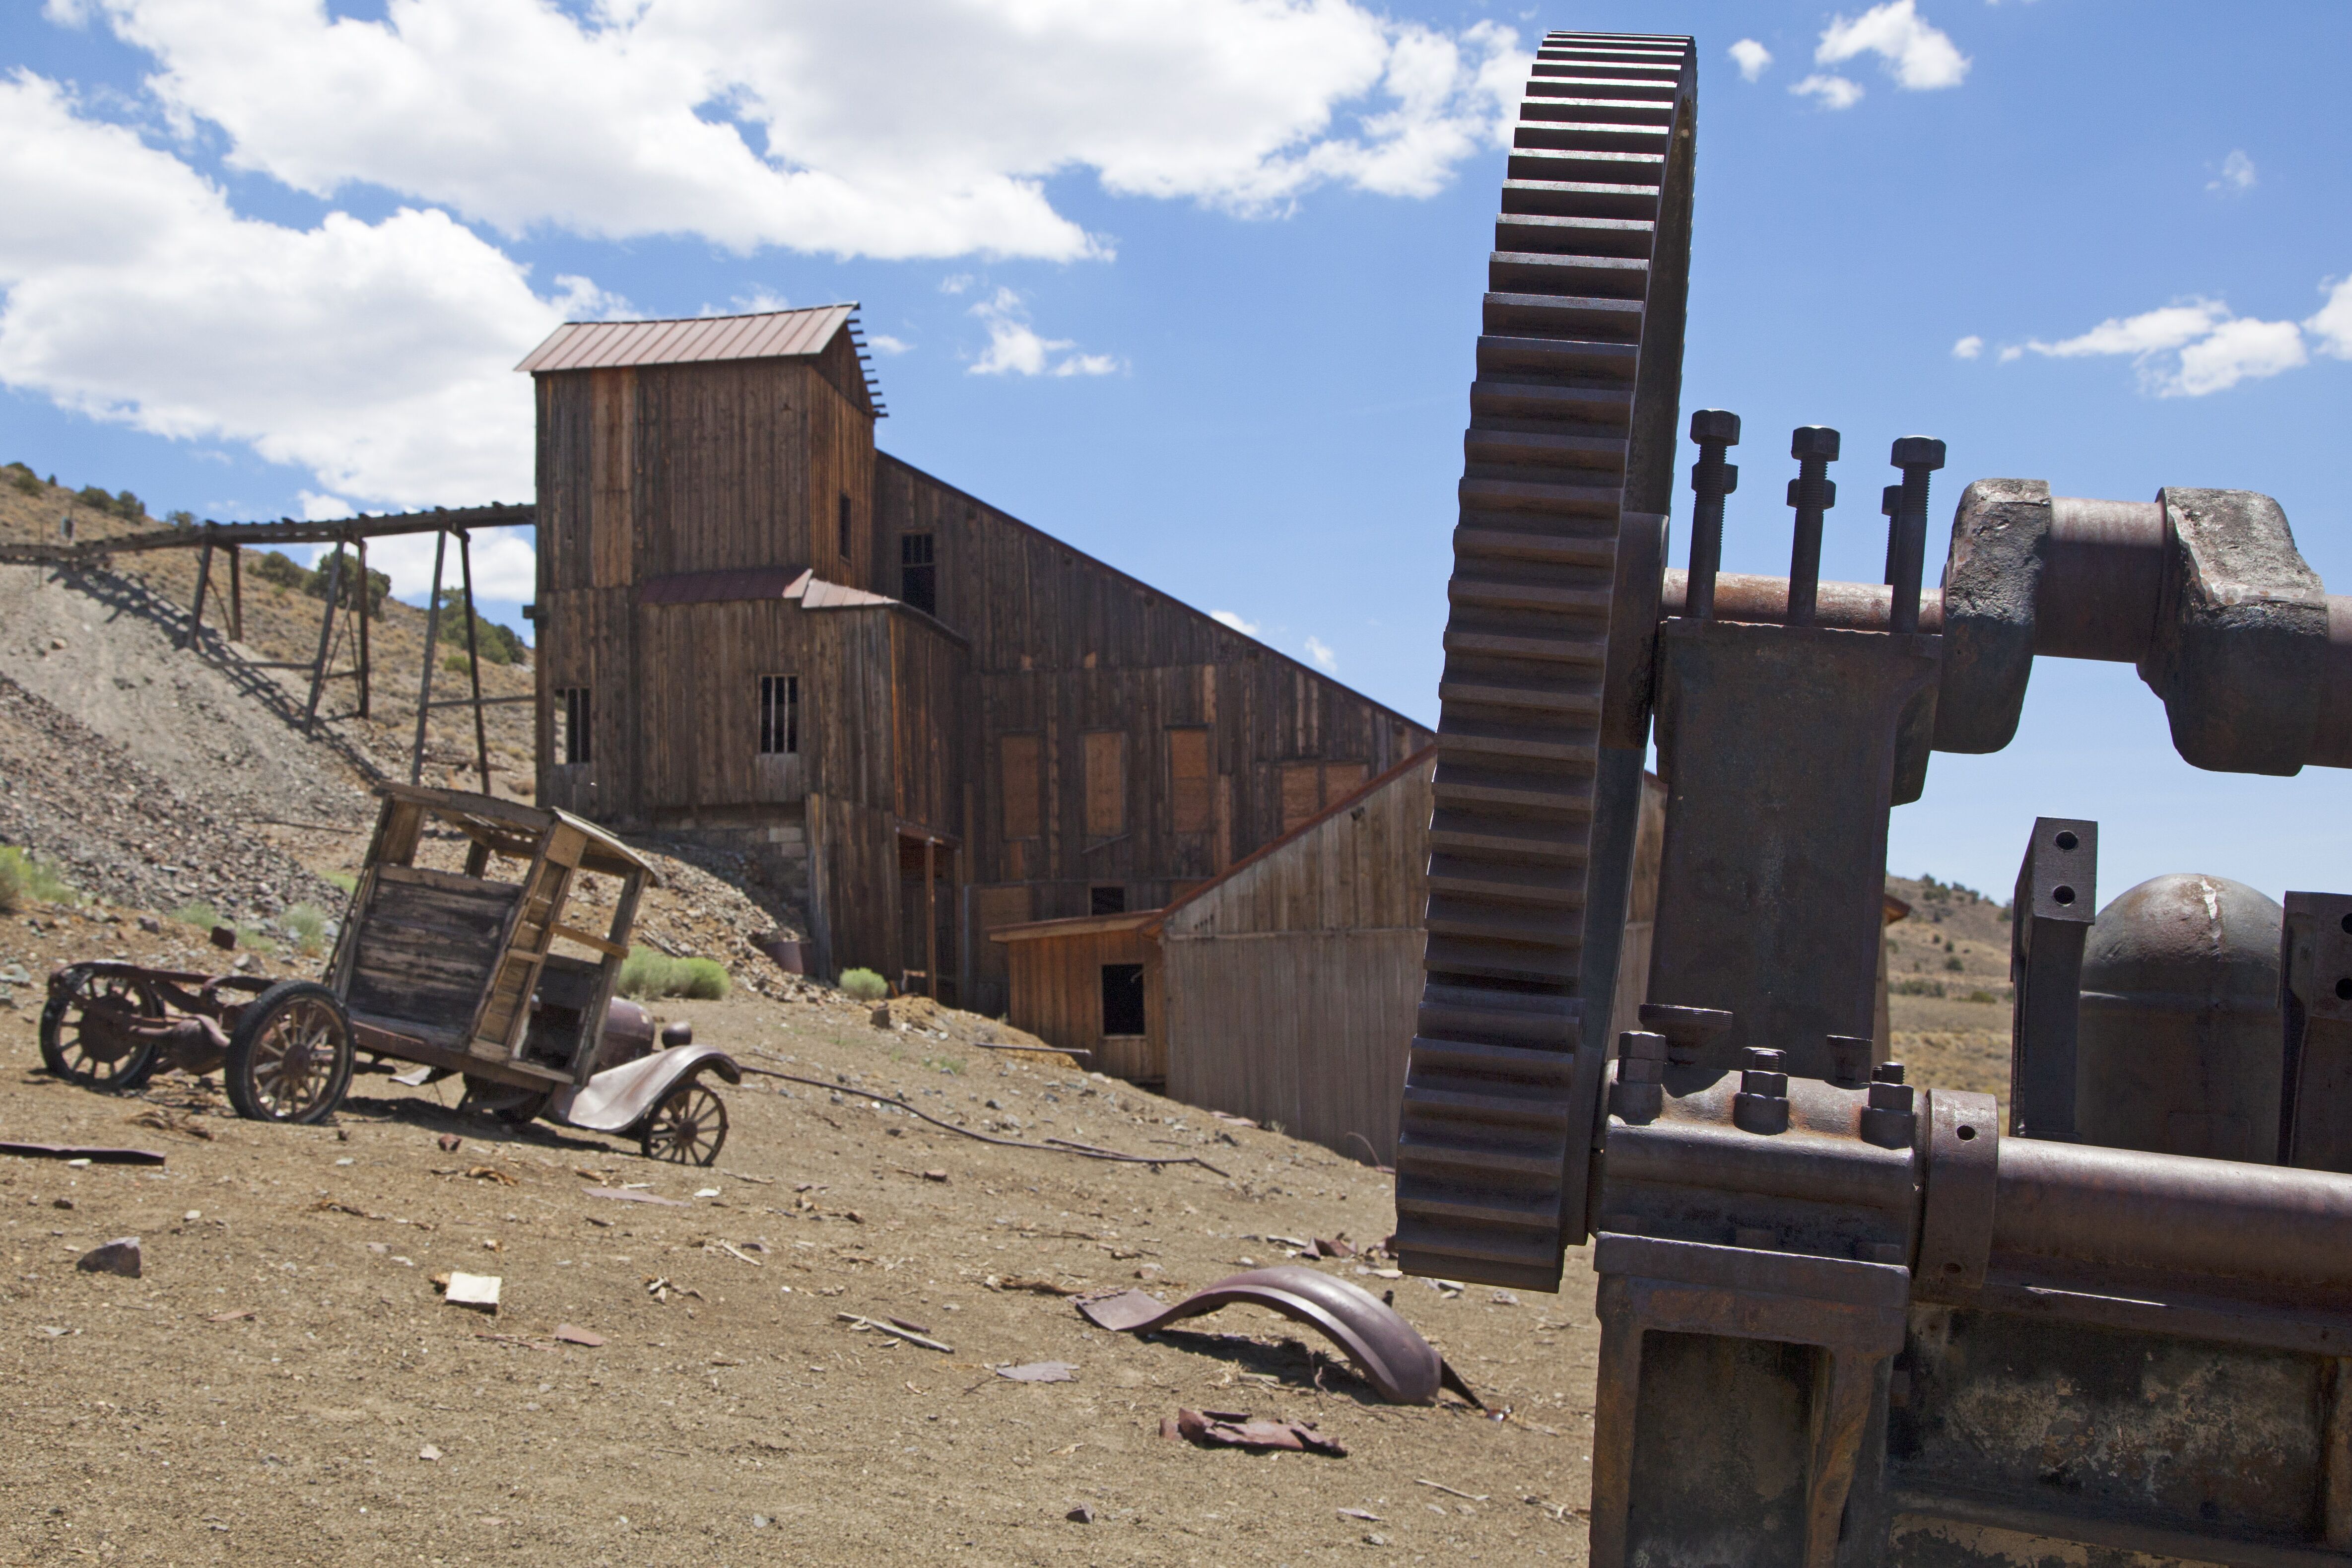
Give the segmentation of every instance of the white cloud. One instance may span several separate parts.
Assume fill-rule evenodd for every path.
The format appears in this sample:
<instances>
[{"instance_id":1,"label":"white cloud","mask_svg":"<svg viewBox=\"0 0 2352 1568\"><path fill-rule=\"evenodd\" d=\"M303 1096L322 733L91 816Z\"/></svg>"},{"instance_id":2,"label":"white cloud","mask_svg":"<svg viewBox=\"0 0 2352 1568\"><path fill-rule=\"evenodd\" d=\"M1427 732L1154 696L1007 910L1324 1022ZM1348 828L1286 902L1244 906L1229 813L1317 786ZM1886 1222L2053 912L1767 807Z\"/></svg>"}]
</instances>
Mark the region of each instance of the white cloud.
<instances>
[{"instance_id":1,"label":"white cloud","mask_svg":"<svg viewBox=\"0 0 2352 1568\"><path fill-rule=\"evenodd\" d=\"M970 313L985 322L991 338L987 348L970 367L967 374L1071 376L1108 374L1121 368L1120 361L1109 355L1066 353L1076 346L1074 340L1045 339L1030 325L1024 298L1010 288L1001 287L991 297L972 306Z\"/></svg>"},{"instance_id":2,"label":"white cloud","mask_svg":"<svg viewBox=\"0 0 2352 1568\"><path fill-rule=\"evenodd\" d=\"M1801 79L1789 88L1791 94L1814 97L1826 110L1840 110L1850 108L1864 96L1864 89L1849 79L1832 74L1814 73Z\"/></svg>"},{"instance_id":3,"label":"white cloud","mask_svg":"<svg viewBox=\"0 0 2352 1568\"><path fill-rule=\"evenodd\" d=\"M380 19L334 16L316 0L81 0L158 63L149 85L182 125L218 126L233 163L323 198L360 183L438 205L515 236L549 226L602 238L687 233L726 247L898 258L985 254L1072 259L1108 248L1052 206L1045 182L1081 170L1116 194L1187 199L1244 212L1276 211L1318 184L1420 197L1444 187L1461 159L1502 144L1527 73L1517 34L1490 21L1452 33L1385 18L1352 0L877 0L868 5L782 7L739 0L603 0L577 10L537 0L387 0Z\"/></svg>"},{"instance_id":4,"label":"white cloud","mask_svg":"<svg viewBox=\"0 0 2352 1568\"><path fill-rule=\"evenodd\" d=\"M1248 621L1237 612L1227 610L1210 611L1211 618L1220 624L1246 636L1258 637L1261 629L1258 624Z\"/></svg>"},{"instance_id":5,"label":"white cloud","mask_svg":"<svg viewBox=\"0 0 2352 1568\"><path fill-rule=\"evenodd\" d=\"M1336 673L1338 669L1338 658L1333 649L1317 637L1310 635L1305 640L1304 648L1308 658L1315 665L1328 673Z\"/></svg>"},{"instance_id":6,"label":"white cloud","mask_svg":"<svg viewBox=\"0 0 2352 1568\"><path fill-rule=\"evenodd\" d=\"M2244 380L2265 378L2307 363L2307 356L2295 322L2237 319L2221 324L2213 332L2179 351L2178 371L2161 381L2159 390L2163 395L2200 396L2229 388Z\"/></svg>"},{"instance_id":7,"label":"white cloud","mask_svg":"<svg viewBox=\"0 0 2352 1568\"><path fill-rule=\"evenodd\" d=\"M2217 178L2208 184L2207 189L2239 192L2252 188L2257 183L2257 171L2252 160L2242 150L2232 150L2223 162Z\"/></svg>"},{"instance_id":8,"label":"white cloud","mask_svg":"<svg viewBox=\"0 0 2352 1568\"><path fill-rule=\"evenodd\" d=\"M560 279L556 298L536 295L522 268L441 212L401 209L373 225L334 212L306 230L237 216L219 188L124 128L82 118L58 85L21 70L0 89L0 384L42 395L73 411L171 438L245 442L267 459L307 468L320 492L383 506L527 500L531 492L532 407L529 385L510 366L567 314L593 310L604 300L583 279Z\"/></svg>"},{"instance_id":9,"label":"white cloud","mask_svg":"<svg viewBox=\"0 0 2352 1568\"><path fill-rule=\"evenodd\" d=\"M2022 347L2045 357L2129 356L2138 368L2143 386L2160 396L2202 396L2228 389L2244 381L2266 378L2306 363L2308 356L2297 324L2234 316L2222 301L2199 298L2126 318L2111 318L2080 335L2053 342L2031 340ZM2020 350L2003 349L2003 363L2020 356ZM2314 324L2335 307L2332 298ZM2335 352L2325 340L2322 349Z\"/></svg>"},{"instance_id":10,"label":"white cloud","mask_svg":"<svg viewBox=\"0 0 2352 1568\"><path fill-rule=\"evenodd\" d=\"M2304 326L2313 335L2320 351L2336 358L2352 359L2352 276L2342 279L2323 281L2321 288L2327 292L2327 300L2319 311L2305 321Z\"/></svg>"},{"instance_id":11,"label":"white cloud","mask_svg":"<svg viewBox=\"0 0 2352 1568\"><path fill-rule=\"evenodd\" d=\"M1816 65L1835 66L1866 53L1877 54L1900 88L1921 90L1957 87L1964 79L1971 64L1948 36L1917 15L1914 0L1887 0L1851 20L1837 16L1822 35L1814 58Z\"/></svg>"},{"instance_id":12,"label":"white cloud","mask_svg":"<svg viewBox=\"0 0 2352 1568\"><path fill-rule=\"evenodd\" d=\"M1970 334L1958 339L1950 351L1954 358L1964 360L1974 360L1980 356L1984 346L1984 340L1980 335Z\"/></svg>"},{"instance_id":13,"label":"white cloud","mask_svg":"<svg viewBox=\"0 0 2352 1568\"><path fill-rule=\"evenodd\" d=\"M1741 38L1729 46L1727 52L1735 63L1743 79L1751 82L1757 81L1772 62L1773 57L1764 45L1752 38Z\"/></svg>"},{"instance_id":14,"label":"white cloud","mask_svg":"<svg viewBox=\"0 0 2352 1568\"><path fill-rule=\"evenodd\" d=\"M2118 354L2145 355L2179 348L2208 333L2230 316L2226 306L2218 301L2200 299L2122 319L2111 318L2081 335L2052 343L2033 341L2025 345L2039 354L2060 358Z\"/></svg>"},{"instance_id":15,"label":"white cloud","mask_svg":"<svg viewBox=\"0 0 2352 1568\"><path fill-rule=\"evenodd\" d=\"M868 334L866 338L867 344L877 353L895 356L911 352L913 344L888 334L877 332Z\"/></svg>"}]
</instances>

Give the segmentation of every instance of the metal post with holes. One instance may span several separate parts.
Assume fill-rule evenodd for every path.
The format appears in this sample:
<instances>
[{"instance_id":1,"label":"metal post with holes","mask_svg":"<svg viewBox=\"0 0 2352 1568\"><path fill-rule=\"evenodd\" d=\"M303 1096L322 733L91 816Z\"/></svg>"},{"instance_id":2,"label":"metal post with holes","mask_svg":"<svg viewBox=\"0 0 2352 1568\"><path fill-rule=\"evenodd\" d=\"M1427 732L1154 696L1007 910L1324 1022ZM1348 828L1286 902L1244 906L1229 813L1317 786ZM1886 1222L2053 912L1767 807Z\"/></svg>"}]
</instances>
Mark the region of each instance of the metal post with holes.
<instances>
[{"instance_id":1,"label":"metal post with holes","mask_svg":"<svg viewBox=\"0 0 2352 1568\"><path fill-rule=\"evenodd\" d=\"M2290 891L2285 897L2281 972L2284 1022L2284 1091L2282 1098L2280 1163L2333 1172L2352 1172L2352 895Z\"/></svg>"},{"instance_id":2,"label":"metal post with holes","mask_svg":"<svg viewBox=\"0 0 2352 1568\"><path fill-rule=\"evenodd\" d=\"M2019 873L2011 907L2012 1037L2011 1133L2015 1136L2073 1141L2076 1135L2075 1102L2077 1076L2079 998L2084 940L2095 916L2097 824L2090 820L2037 817Z\"/></svg>"}]
</instances>

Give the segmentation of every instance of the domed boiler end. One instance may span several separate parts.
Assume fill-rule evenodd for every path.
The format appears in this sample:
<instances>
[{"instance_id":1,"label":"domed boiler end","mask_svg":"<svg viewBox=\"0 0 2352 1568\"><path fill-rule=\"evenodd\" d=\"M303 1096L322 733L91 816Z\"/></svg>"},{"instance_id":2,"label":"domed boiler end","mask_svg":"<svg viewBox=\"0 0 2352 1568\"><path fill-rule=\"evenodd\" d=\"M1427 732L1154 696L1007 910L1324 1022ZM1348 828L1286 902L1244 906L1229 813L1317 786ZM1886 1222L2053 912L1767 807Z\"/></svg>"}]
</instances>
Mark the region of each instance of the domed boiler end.
<instances>
[{"instance_id":1,"label":"domed boiler end","mask_svg":"<svg viewBox=\"0 0 2352 1568\"><path fill-rule=\"evenodd\" d=\"M2149 879L2103 908L2087 938L2083 963L2076 1094L2078 1140L2105 1146L2266 1163L2277 1163L2283 1047L2277 996L2283 908L2258 890L2233 880L2200 874L2173 874Z\"/></svg>"}]
</instances>

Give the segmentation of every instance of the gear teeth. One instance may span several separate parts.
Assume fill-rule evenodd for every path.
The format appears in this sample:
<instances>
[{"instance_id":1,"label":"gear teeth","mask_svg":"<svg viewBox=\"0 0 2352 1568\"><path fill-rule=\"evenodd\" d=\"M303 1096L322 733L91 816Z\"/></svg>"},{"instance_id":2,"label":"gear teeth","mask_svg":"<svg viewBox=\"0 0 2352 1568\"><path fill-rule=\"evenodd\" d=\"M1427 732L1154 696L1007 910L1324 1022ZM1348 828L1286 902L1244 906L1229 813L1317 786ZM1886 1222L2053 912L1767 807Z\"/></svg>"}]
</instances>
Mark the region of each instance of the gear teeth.
<instances>
[{"instance_id":1,"label":"gear teeth","mask_svg":"<svg viewBox=\"0 0 2352 1568\"><path fill-rule=\"evenodd\" d=\"M1583 1238L1582 1195L1599 1073L1585 1051L1580 984L1599 752L1598 739L1619 538L1649 398L1675 401L1679 379L1644 374L1645 353L1680 355L1682 259L1660 249L1688 243L1686 169L1696 65L1689 38L1555 33L1542 40L1512 140L1476 348L1442 684L1423 996L1404 1089L1397 1168L1398 1256L1410 1271L1503 1285L1557 1289L1564 1245ZM1662 267L1673 269L1668 310L1654 310Z\"/></svg>"}]
</instances>

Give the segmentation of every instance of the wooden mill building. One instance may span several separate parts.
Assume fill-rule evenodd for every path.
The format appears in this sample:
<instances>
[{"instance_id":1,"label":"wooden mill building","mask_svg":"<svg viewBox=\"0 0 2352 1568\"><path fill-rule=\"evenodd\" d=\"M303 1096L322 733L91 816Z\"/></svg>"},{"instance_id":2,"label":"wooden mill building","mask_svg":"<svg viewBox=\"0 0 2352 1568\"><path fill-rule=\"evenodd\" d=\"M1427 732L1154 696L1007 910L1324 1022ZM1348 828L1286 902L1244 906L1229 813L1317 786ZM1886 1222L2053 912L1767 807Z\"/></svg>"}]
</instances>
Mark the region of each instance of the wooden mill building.
<instances>
[{"instance_id":1,"label":"wooden mill building","mask_svg":"<svg viewBox=\"0 0 2352 1568\"><path fill-rule=\"evenodd\" d=\"M1157 909L1223 872L1431 742L1427 729L876 447L880 400L857 343L854 304L735 317L565 324L525 360L537 401L539 800L625 831L687 835L755 855L763 874L808 910L820 973L870 966L907 987L993 1014L1007 1005L1003 948L988 932L1041 920Z\"/></svg>"}]
</instances>

